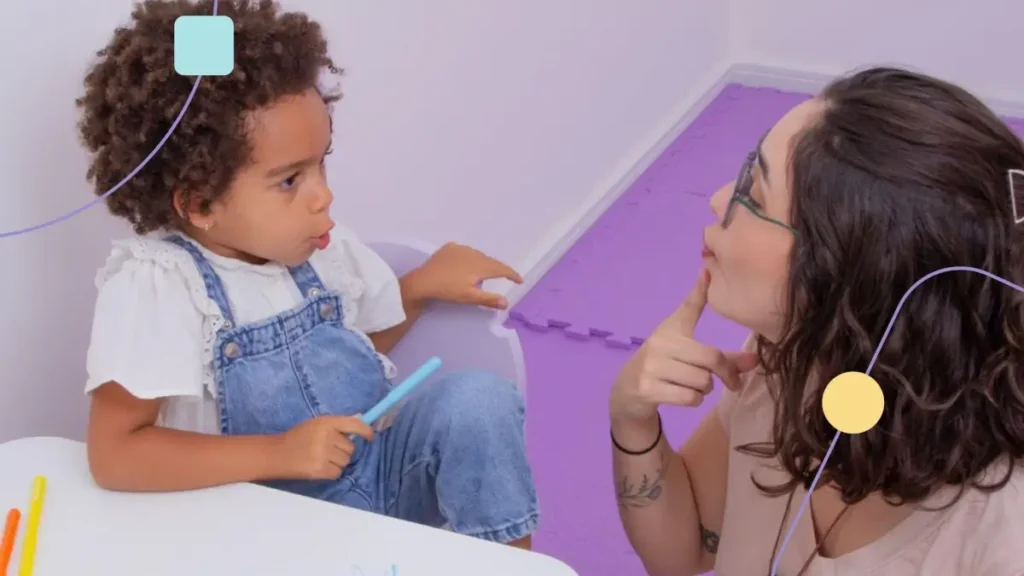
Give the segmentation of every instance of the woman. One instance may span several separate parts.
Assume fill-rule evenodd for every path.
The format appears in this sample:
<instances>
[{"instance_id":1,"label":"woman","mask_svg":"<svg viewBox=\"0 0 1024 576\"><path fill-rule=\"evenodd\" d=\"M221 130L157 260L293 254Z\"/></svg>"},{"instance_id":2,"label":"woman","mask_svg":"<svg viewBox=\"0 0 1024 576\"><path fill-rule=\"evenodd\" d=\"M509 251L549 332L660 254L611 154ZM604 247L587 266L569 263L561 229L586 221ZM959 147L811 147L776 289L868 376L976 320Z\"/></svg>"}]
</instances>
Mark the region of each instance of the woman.
<instances>
[{"instance_id":1,"label":"woman","mask_svg":"<svg viewBox=\"0 0 1024 576\"><path fill-rule=\"evenodd\" d=\"M698 574L713 569L716 576L909 575L1024 576L1024 325L1024 294L976 272L952 270L925 281L906 299L871 371L886 397L882 418L866 433L839 436L806 507L801 505L836 433L822 412L822 391L831 378L846 371L866 371L901 298L920 277L949 266L972 266L1024 286L1024 225L1015 225L1008 171L1024 168L1024 146L986 106L959 88L933 78L896 69L871 69L834 82L818 97L795 107L758 142L735 182L717 191L710 203L719 221L705 229L705 269L685 303L657 329L618 376L609 401L615 477L623 526L650 575ZM657 408L661 403L696 407L711 389L713 374L726 386L721 399L677 454L663 438ZM706 305L753 332L741 352L722 352L693 340L693 328Z\"/></svg>"}]
</instances>

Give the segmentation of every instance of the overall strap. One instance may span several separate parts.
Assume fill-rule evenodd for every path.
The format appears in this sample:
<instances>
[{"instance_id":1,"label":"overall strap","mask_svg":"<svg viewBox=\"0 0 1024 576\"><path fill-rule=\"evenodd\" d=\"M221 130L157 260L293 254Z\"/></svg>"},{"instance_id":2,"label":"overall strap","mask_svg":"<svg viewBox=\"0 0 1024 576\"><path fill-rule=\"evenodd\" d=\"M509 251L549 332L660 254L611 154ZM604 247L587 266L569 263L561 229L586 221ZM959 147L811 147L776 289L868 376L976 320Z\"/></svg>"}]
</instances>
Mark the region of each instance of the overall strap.
<instances>
[{"instance_id":1,"label":"overall strap","mask_svg":"<svg viewBox=\"0 0 1024 576\"><path fill-rule=\"evenodd\" d=\"M288 268L293 280L304 298L310 298L326 292L326 288L313 268L313 266L308 261L298 266Z\"/></svg>"},{"instance_id":2,"label":"overall strap","mask_svg":"<svg viewBox=\"0 0 1024 576\"><path fill-rule=\"evenodd\" d=\"M178 235L170 235L166 240L186 250L192 257L203 278L207 291L208 297L216 303L226 321L225 329L230 329L235 323L222 281L209 262L195 245Z\"/></svg>"}]
</instances>

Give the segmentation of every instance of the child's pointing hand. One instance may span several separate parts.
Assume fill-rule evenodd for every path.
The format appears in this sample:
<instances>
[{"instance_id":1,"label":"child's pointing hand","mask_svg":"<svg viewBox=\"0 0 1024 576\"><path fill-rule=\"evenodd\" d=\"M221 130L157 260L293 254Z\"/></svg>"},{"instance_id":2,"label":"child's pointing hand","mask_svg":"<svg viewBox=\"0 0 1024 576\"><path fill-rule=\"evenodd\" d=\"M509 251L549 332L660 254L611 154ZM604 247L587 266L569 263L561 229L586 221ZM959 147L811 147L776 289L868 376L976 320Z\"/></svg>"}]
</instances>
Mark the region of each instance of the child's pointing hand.
<instances>
[{"instance_id":1,"label":"child's pointing hand","mask_svg":"<svg viewBox=\"0 0 1024 576\"><path fill-rule=\"evenodd\" d=\"M409 291L418 300L439 300L453 303L477 305L498 309L505 309L508 304L506 299L498 294L482 290L480 286L484 280L504 278L518 284L524 281L517 272L505 264L470 247L454 243L447 243L438 250L419 268L403 279L403 292Z\"/></svg>"}]
</instances>

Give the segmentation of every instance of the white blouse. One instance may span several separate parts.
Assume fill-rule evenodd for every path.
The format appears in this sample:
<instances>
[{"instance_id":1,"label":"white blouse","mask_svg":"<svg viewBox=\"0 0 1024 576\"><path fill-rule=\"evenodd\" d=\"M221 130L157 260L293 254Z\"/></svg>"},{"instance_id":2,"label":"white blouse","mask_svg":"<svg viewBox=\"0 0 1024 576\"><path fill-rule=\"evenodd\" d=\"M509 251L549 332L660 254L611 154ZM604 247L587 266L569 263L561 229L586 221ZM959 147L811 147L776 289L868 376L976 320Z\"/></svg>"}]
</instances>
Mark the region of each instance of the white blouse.
<instances>
[{"instance_id":1,"label":"white blouse","mask_svg":"<svg viewBox=\"0 0 1024 576\"><path fill-rule=\"evenodd\" d=\"M192 256L184 249L155 237L138 237L114 242L112 252L96 277L98 292L87 362L86 394L107 382L116 382L139 399L163 399L158 425L214 435L220 433L213 365L213 349L217 332L225 321L218 306L208 297L206 286ZM337 228L332 232L332 242L325 250L314 253L309 261L326 287L341 294L345 325L362 336L401 324L405 319L398 280L388 265L349 230ZM202 252L222 281L237 326L258 322L298 306L304 300L286 267L275 263L256 265L217 255L193 242ZM395 366L382 355L387 377L395 377Z\"/></svg>"}]
</instances>

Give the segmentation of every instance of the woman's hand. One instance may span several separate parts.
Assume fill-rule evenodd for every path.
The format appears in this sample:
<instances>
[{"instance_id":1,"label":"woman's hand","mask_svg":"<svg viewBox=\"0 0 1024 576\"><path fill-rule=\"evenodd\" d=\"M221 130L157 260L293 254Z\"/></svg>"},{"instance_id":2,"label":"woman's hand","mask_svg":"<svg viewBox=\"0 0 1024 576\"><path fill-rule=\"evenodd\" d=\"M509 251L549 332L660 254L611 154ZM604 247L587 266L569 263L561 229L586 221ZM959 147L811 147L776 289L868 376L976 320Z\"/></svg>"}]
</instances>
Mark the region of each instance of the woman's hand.
<instances>
[{"instance_id":1,"label":"woman's hand","mask_svg":"<svg viewBox=\"0 0 1024 576\"><path fill-rule=\"evenodd\" d=\"M437 300L455 303L477 305L498 309L505 309L508 305L507 300L499 294L483 291L480 286L484 280L503 278L518 284L523 281L520 275L507 265L470 247L453 243L447 243L438 250L419 268L414 271L405 279L409 290L414 293L414 298L420 301Z\"/></svg>"},{"instance_id":2,"label":"woman's hand","mask_svg":"<svg viewBox=\"0 0 1024 576\"><path fill-rule=\"evenodd\" d=\"M659 405L699 406L713 387L712 375L717 375L728 389L737 390L741 387L741 374L757 367L757 355L750 352L723 352L694 340L693 331L706 306L709 277L706 270L702 270L697 283L682 305L670 316L664 320L622 369L614 384L610 399L610 411L613 420L648 422L654 418Z\"/></svg>"}]
</instances>

